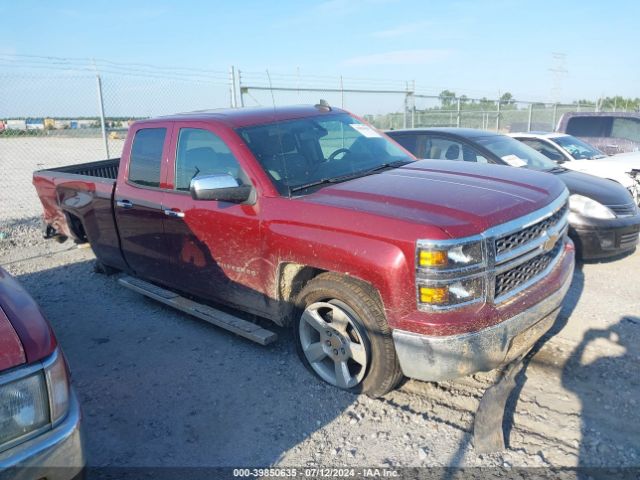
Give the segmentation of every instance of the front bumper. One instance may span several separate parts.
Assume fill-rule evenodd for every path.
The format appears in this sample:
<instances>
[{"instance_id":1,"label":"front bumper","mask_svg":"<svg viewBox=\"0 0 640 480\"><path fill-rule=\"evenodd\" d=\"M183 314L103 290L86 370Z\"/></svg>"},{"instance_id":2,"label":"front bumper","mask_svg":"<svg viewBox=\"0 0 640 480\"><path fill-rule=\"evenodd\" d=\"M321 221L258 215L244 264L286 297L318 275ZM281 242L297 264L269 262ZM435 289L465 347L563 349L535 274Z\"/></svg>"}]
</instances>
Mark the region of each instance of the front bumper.
<instances>
[{"instance_id":1,"label":"front bumper","mask_svg":"<svg viewBox=\"0 0 640 480\"><path fill-rule=\"evenodd\" d=\"M452 379L482 371L488 371L507 364L528 351L552 326L560 310L560 306L572 280L574 265L572 260L571 266L565 274L560 288L543 300L524 311L500 323L475 332L448 336L428 336L400 330L393 330L394 344L401 368L406 377L426 381L439 381Z\"/></svg>"},{"instance_id":2,"label":"front bumper","mask_svg":"<svg viewBox=\"0 0 640 480\"><path fill-rule=\"evenodd\" d=\"M26 479L68 480L81 477L85 464L85 460L81 429L81 414L79 404L75 393L72 389L70 401L70 409L64 420L54 428L30 440L20 444L0 454L0 480L19 480Z\"/></svg>"},{"instance_id":3,"label":"front bumper","mask_svg":"<svg viewBox=\"0 0 640 480\"><path fill-rule=\"evenodd\" d=\"M640 227L640 215L607 220L587 219L572 215L570 217L571 227L569 233L575 244L579 257L585 260L601 259L617 256L635 249L639 241Z\"/></svg>"}]
</instances>

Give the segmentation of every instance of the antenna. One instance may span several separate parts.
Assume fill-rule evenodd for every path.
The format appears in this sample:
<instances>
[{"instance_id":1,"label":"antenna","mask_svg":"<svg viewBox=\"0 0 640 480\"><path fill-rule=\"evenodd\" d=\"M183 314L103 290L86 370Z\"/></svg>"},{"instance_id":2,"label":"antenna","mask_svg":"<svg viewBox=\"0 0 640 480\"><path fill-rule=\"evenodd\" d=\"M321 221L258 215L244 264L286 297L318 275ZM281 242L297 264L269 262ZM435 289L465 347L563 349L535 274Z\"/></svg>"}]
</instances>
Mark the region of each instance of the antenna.
<instances>
[{"instance_id":1,"label":"antenna","mask_svg":"<svg viewBox=\"0 0 640 480\"><path fill-rule=\"evenodd\" d=\"M281 155L279 157L282 164L285 176L287 180L289 179L288 174L287 166L284 160L284 151L282 139L282 134L279 123L276 118L276 108L275 97L273 91L273 87L270 75L267 68L266 73L268 79L272 100L274 115L275 124L278 132L276 136L279 143ZM291 190L289 187L289 197L291 197Z\"/></svg>"},{"instance_id":2,"label":"antenna","mask_svg":"<svg viewBox=\"0 0 640 480\"><path fill-rule=\"evenodd\" d=\"M273 91L273 87L270 75L268 70L267 68L266 73L268 79L270 92L271 94L273 107L275 112L276 106L275 101L275 97Z\"/></svg>"}]
</instances>

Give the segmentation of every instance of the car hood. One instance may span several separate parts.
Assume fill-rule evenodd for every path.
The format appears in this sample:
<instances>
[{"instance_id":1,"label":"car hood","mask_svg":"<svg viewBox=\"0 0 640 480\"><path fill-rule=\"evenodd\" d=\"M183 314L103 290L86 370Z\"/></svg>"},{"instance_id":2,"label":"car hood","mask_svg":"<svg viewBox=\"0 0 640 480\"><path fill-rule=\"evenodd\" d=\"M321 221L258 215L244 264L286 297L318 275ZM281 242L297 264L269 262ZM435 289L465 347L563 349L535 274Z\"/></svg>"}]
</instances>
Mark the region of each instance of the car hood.
<instances>
[{"instance_id":1,"label":"car hood","mask_svg":"<svg viewBox=\"0 0 640 480\"><path fill-rule=\"evenodd\" d=\"M613 160L604 159L602 160L577 160L565 163L561 166L577 171L607 179L615 180L626 188L629 188L634 185L634 181L629 174L631 167L623 163L619 163Z\"/></svg>"},{"instance_id":2,"label":"car hood","mask_svg":"<svg viewBox=\"0 0 640 480\"><path fill-rule=\"evenodd\" d=\"M585 196L597 201L604 205L622 205L630 203L632 199L629 193L623 186L616 182L577 171L567 170L563 170L554 172L555 176L565 183L571 194L577 194Z\"/></svg>"},{"instance_id":3,"label":"car hood","mask_svg":"<svg viewBox=\"0 0 640 480\"><path fill-rule=\"evenodd\" d=\"M564 185L552 176L545 173L496 165L483 165L464 162L436 160L419 160L395 169L327 187L305 197L305 201L346 208L439 227L453 238L481 233L486 229L530 213L545 206L560 196L565 189Z\"/></svg>"},{"instance_id":4,"label":"car hood","mask_svg":"<svg viewBox=\"0 0 640 480\"><path fill-rule=\"evenodd\" d=\"M631 168L640 169L640 152L629 152L625 153L621 153L610 156L602 161L614 162L623 165L628 166Z\"/></svg>"},{"instance_id":5,"label":"car hood","mask_svg":"<svg viewBox=\"0 0 640 480\"><path fill-rule=\"evenodd\" d=\"M37 304L18 282L0 266L0 371L24 363L31 363L41 360L52 353L56 345L56 339L48 323Z\"/></svg>"}]
</instances>

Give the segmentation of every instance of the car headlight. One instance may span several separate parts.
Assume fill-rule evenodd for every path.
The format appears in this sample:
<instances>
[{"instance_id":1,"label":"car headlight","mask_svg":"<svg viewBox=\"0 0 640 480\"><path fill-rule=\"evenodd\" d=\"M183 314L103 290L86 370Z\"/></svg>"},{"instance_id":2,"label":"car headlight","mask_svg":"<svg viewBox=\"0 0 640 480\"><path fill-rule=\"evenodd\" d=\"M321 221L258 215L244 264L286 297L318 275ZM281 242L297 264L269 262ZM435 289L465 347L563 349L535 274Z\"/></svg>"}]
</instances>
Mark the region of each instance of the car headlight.
<instances>
[{"instance_id":1,"label":"car headlight","mask_svg":"<svg viewBox=\"0 0 640 480\"><path fill-rule=\"evenodd\" d=\"M422 283L418 285L418 302L420 306L435 309L451 307L472 302L485 298L485 281L484 277L479 276L471 278L455 279L449 281L430 284Z\"/></svg>"},{"instance_id":2,"label":"car headlight","mask_svg":"<svg viewBox=\"0 0 640 480\"><path fill-rule=\"evenodd\" d=\"M416 261L418 269L454 270L463 268L483 265L486 263L483 245L483 241L470 241L466 243L449 245L444 244L432 244L423 241L419 241L417 247L417 257Z\"/></svg>"},{"instance_id":3,"label":"car headlight","mask_svg":"<svg viewBox=\"0 0 640 480\"><path fill-rule=\"evenodd\" d=\"M578 194L572 194L569 198L569 206L571 211L586 217L600 219L611 219L615 218L615 214L607 207L592 199Z\"/></svg>"},{"instance_id":4,"label":"car headlight","mask_svg":"<svg viewBox=\"0 0 640 480\"><path fill-rule=\"evenodd\" d=\"M0 450L7 444L19 439L46 427L50 427L63 418L68 413L70 397L70 389L65 361L61 353L57 350L51 357L36 366L24 367L25 374L21 376L21 369L16 370L4 376L0 376Z\"/></svg>"},{"instance_id":5,"label":"car headlight","mask_svg":"<svg viewBox=\"0 0 640 480\"><path fill-rule=\"evenodd\" d=\"M0 445L28 434L45 426L50 423L48 394L45 380L42 370L34 374L0 386Z\"/></svg>"}]
</instances>

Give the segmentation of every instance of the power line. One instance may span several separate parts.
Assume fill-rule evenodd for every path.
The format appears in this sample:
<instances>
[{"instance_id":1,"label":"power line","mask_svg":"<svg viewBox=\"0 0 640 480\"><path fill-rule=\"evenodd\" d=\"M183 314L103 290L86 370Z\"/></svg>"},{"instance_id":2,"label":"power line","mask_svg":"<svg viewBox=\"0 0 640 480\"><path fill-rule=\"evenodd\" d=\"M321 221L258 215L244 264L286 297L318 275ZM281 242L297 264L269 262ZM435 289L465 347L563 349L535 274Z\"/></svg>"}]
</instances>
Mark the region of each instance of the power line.
<instances>
[{"instance_id":1,"label":"power line","mask_svg":"<svg viewBox=\"0 0 640 480\"><path fill-rule=\"evenodd\" d=\"M110 60L97 58L75 57L64 57L22 54L0 54L0 56L10 59L34 59L43 60L54 63L81 64L86 65L101 64L105 64L113 66L130 67L135 68L156 69L166 71L171 70L189 72L196 72L214 74L227 74L224 71L198 68L188 67L166 66L144 63L116 62Z\"/></svg>"}]
</instances>

